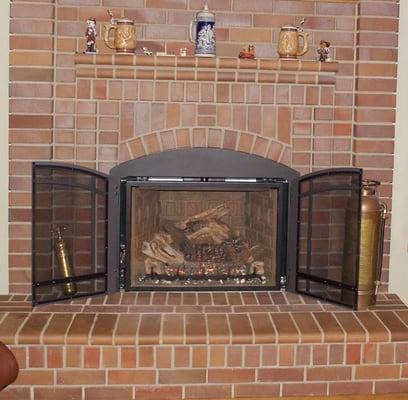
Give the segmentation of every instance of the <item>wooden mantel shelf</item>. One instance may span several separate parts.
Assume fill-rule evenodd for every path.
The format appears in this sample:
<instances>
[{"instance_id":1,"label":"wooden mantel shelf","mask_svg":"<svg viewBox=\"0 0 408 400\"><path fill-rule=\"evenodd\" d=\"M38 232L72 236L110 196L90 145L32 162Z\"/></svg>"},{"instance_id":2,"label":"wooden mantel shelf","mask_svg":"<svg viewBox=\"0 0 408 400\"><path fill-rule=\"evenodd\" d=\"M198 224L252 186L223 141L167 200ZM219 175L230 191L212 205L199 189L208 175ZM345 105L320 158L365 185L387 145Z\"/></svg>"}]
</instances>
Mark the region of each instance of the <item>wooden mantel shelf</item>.
<instances>
[{"instance_id":1,"label":"wooden mantel shelf","mask_svg":"<svg viewBox=\"0 0 408 400\"><path fill-rule=\"evenodd\" d=\"M235 82L282 83L304 83L311 84L324 83L329 84L334 83L334 73L338 71L338 62L323 62L304 60L265 59L248 60L244 59L220 57L209 58L171 56L117 55L109 54L76 54L74 60L76 67L76 76L82 78L146 79L153 80L215 81Z\"/></svg>"}]
</instances>

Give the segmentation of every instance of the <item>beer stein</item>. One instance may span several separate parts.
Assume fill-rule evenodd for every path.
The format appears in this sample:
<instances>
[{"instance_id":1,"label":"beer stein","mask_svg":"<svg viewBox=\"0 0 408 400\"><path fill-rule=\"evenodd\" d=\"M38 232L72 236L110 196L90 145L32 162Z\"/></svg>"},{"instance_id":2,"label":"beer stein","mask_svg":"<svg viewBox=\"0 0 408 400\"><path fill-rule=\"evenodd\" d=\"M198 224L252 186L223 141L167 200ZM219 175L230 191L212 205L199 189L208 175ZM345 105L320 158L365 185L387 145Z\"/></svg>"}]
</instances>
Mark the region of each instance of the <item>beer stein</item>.
<instances>
[{"instance_id":1,"label":"beer stein","mask_svg":"<svg viewBox=\"0 0 408 400\"><path fill-rule=\"evenodd\" d=\"M127 19L118 19L115 23L111 23L108 25L104 26L104 41L107 47L114 49L119 53L126 54L134 54L136 47L136 32L133 20ZM111 30L115 30L113 44L112 44L109 36Z\"/></svg>"},{"instance_id":2,"label":"beer stein","mask_svg":"<svg viewBox=\"0 0 408 400\"><path fill-rule=\"evenodd\" d=\"M302 26L304 22L303 19L299 27L293 26L282 26L279 37L278 52L280 58L284 58L295 59L299 56L304 55L308 50L308 34L303 32ZM304 39L303 40L303 48L300 48L300 38Z\"/></svg>"},{"instance_id":3,"label":"beer stein","mask_svg":"<svg viewBox=\"0 0 408 400\"><path fill-rule=\"evenodd\" d=\"M204 57L214 57L216 54L215 27L215 15L209 11L207 3L205 5L202 11L198 12L194 20L191 21L190 26L190 41L195 44L195 56Z\"/></svg>"}]
</instances>

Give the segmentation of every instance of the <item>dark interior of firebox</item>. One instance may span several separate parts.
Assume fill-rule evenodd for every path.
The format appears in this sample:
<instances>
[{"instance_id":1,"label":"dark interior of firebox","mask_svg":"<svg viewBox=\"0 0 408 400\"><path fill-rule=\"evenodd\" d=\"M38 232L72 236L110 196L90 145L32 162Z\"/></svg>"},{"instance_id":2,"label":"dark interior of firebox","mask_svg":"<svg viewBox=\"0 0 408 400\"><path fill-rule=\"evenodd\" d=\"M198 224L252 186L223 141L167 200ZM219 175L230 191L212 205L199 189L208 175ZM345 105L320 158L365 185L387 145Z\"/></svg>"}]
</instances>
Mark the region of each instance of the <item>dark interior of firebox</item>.
<instances>
[{"instance_id":1,"label":"dark interior of firebox","mask_svg":"<svg viewBox=\"0 0 408 400\"><path fill-rule=\"evenodd\" d=\"M153 286L166 288L191 286L195 287L229 287L276 286L277 274L277 258L278 190L269 188L260 190L171 190L158 188L154 189L134 186L131 191L129 230L130 235L129 278L131 287Z\"/></svg>"}]
</instances>

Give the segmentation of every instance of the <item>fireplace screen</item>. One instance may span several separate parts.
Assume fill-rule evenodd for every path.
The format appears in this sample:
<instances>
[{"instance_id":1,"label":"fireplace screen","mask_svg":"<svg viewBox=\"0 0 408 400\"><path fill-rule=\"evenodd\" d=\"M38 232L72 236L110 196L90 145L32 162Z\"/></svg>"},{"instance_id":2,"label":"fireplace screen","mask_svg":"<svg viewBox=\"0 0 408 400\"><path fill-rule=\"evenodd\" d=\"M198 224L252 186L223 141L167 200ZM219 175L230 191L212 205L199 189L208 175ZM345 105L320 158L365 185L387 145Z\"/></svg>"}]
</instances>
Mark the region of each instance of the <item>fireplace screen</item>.
<instances>
[{"instance_id":1,"label":"fireplace screen","mask_svg":"<svg viewBox=\"0 0 408 400\"><path fill-rule=\"evenodd\" d=\"M206 289L250 288L263 287L277 287L278 265L280 255L278 251L278 230L280 226L278 219L278 189L261 184L259 189L255 184L249 189L228 185L213 187L199 185L186 189L175 184L170 187L150 185L130 185L128 189L128 216L125 221L128 240L126 288L132 290L167 289Z\"/></svg>"},{"instance_id":2,"label":"fireplace screen","mask_svg":"<svg viewBox=\"0 0 408 400\"><path fill-rule=\"evenodd\" d=\"M33 305L57 300L106 292L106 236L107 214L107 180L105 175L82 168L77 167L43 163L34 163L33 171Z\"/></svg>"},{"instance_id":3,"label":"fireplace screen","mask_svg":"<svg viewBox=\"0 0 408 400\"><path fill-rule=\"evenodd\" d=\"M296 171L270 160L221 149L190 149L165 152L122 163L111 170L109 176L84 168L54 163L33 163L33 304L121 290L238 290L278 290L284 288L353 307L357 307L361 209L361 170L357 168L344 168L321 171L301 177Z\"/></svg>"},{"instance_id":4,"label":"fireplace screen","mask_svg":"<svg viewBox=\"0 0 408 400\"><path fill-rule=\"evenodd\" d=\"M297 291L349 306L355 307L357 299L359 253L361 170L353 169L334 170L322 171L305 176L300 179L299 192L298 219L298 254L297 277Z\"/></svg>"}]
</instances>

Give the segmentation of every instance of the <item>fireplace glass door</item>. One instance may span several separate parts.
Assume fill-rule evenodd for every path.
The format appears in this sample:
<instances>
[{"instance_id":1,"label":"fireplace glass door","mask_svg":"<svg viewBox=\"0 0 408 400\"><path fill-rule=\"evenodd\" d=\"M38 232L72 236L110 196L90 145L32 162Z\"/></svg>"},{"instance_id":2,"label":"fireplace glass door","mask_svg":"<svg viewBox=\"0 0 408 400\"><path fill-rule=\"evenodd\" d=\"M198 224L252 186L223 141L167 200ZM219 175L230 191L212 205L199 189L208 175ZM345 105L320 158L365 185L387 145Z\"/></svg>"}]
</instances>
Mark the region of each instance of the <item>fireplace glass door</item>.
<instances>
[{"instance_id":1,"label":"fireplace glass door","mask_svg":"<svg viewBox=\"0 0 408 400\"><path fill-rule=\"evenodd\" d=\"M195 185L175 182L171 184L150 182L141 183L127 182L127 217L122 220L126 249L126 274L125 289L130 290L245 290L277 288L277 277L281 274L280 265L284 251L280 243L283 226L281 218L286 213L278 210L282 207L279 188L269 184L217 184L199 183Z\"/></svg>"},{"instance_id":2,"label":"fireplace glass door","mask_svg":"<svg viewBox=\"0 0 408 400\"><path fill-rule=\"evenodd\" d=\"M41 163L34 163L33 168L33 230L32 255L33 305L54 301L106 292L106 241L107 219L107 177L103 174L88 169L64 165Z\"/></svg>"}]
</instances>

